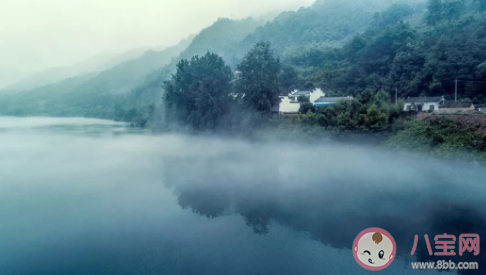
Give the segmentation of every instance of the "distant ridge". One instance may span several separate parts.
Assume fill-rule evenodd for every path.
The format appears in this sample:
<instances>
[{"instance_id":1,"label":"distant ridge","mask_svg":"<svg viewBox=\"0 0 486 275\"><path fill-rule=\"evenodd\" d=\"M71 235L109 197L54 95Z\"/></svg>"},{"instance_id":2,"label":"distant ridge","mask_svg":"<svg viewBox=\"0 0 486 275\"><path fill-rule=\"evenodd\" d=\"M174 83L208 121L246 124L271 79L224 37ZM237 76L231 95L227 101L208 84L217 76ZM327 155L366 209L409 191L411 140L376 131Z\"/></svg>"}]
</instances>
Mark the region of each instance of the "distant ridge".
<instances>
[{"instance_id":1,"label":"distant ridge","mask_svg":"<svg viewBox=\"0 0 486 275\"><path fill-rule=\"evenodd\" d=\"M50 68L39 72L5 87L5 89L12 90L29 90L38 87L62 81L62 80L78 76L82 76L98 72L109 69L119 64L131 59L136 58L143 54L148 48L140 48L125 52L121 54L100 54L70 66L58 67Z\"/></svg>"}]
</instances>

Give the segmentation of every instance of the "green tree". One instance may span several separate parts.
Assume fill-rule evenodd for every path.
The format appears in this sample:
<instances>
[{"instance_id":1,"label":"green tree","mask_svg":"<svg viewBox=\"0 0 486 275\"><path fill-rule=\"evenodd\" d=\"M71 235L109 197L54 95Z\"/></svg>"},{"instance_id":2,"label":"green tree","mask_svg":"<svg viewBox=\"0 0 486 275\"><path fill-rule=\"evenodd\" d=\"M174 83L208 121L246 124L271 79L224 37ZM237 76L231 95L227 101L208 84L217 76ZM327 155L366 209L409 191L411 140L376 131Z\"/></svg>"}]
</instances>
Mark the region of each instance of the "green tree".
<instances>
[{"instance_id":1,"label":"green tree","mask_svg":"<svg viewBox=\"0 0 486 275\"><path fill-rule=\"evenodd\" d=\"M399 3L401 4L396 3L391 6L386 10L380 13L377 13L374 15L372 25L381 28L385 28L395 24L404 18L413 14L414 10L409 4L405 3Z\"/></svg>"},{"instance_id":2,"label":"green tree","mask_svg":"<svg viewBox=\"0 0 486 275\"><path fill-rule=\"evenodd\" d=\"M279 58L276 58L272 52L270 43L266 42L259 42L246 54L242 61L237 67L238 72L237 83L237 92L241 96L243 105L245 109L259 112L260 113L269 113L273 103L278 96L279 90L279 75L281 66Z\"/></svg>"},{"instance_id":3,"label":"green tree","mask_svg":"<svg viewBox=\"0 0 486 275\"><path fill-rule=\"evenodd\" d=\"M374 104L379 107L384 105L388 105L390 102L390 94L387 92L383 90L379 90L373 97L373 104Z\"/></svg>"},{"instance_id":4,"label":"green tree","mask_svg":"<svg viewBox=\"0 0 486 275\"><path fill-rule=\"evenodd\" d=\"M426 52L422 46L418 43L415 44L407 43L406 47L395 56L392 68L390 72L389 79L395 88L399 87L400 96L407 96L410 94L415 94L422 84L422 78L420 73L426 61Z\"/></svg>"},{"instance_id":5,"label":"green tree","mask_svg":"<svg viewBox=\"0 0 486 275\"><path fill-rule=\"evenodd\" d=\"M388 126L388 118L387 114L382 112L375 104L372 104L367 110L366 114L365 115L365 125L366 129L374 131L377 131L382 130Z\"/></svg>"},{"instance_id":6,"label":"green tree","mask_svg":"<svg viewBox=\"0 0 486 275\"><path fill-rule=\"evenodd\" d=\"M298 99L297 97L299 103L308 103L310 102L310 98L309 97L304 95L300 95L299 97L298 95Z\"/></svg>"},{"instance_id":7,"label":"green tree","mask_svg":"<svg viewBox=\"0 0 486 275\"><path fill-rule=\"evenodd\" d=\"M217 128L221 120L229 111L232 75L231 69L225 64L222 58L217 55L209 52L202 57L195 56L190 60L183 59L177 65L177 72L172 76L171 80L165 82L165 86L164 103L166 111L166 118L169 123L174 122L181 126L188 126L195 130L213 130Z\"/></svg>"},{"instance_id":8,"label":"green tree","mask_svg":"<svg viewBox=\"0 0 486 275\"><path fill-rule=\"evenodd\" d=\"M299 109L299 113L304 114L308 113L309 111L311 112L315 112L316 108L315 107L312 103L308 102L304 102L306 103L302 103Z\"/></svg>"},{"instance_id":9,"label":"green tree","mask_svg":"<svg viewBox=\"0 0 486 275\"><path fill-rule=\"evenodd\" d=\"M449 0L443 3L444 16L450 21L453 20L457 20L465 10L464 2L460 0Z\"/></svg>"},{"instance_id":10,"label":"green tree","mask_svg":"<svg viewBox=\"0 0 486 275\"><path fill-rule=\"evenodd\" d=\"M298 74L294 67L287 65L288 66L283 66L282 71L279 76L280 86L281 84L281 89L285 91L289 91L296 87L295 86L298 80Z\"/></svg>"}]
</instances>

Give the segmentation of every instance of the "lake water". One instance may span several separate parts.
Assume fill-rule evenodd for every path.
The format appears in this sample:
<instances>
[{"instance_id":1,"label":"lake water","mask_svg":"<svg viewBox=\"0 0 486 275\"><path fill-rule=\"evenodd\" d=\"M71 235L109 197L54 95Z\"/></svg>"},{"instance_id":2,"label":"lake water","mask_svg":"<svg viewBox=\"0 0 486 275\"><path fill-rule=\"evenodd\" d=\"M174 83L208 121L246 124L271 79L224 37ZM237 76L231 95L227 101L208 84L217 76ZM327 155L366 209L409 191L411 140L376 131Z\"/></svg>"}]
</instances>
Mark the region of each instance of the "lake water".
<instances>
[{"instance_id":1,"label":"lake water","mask_svg":"<svg viewBox=\"0 0 486 275\"><path fill-rule=\"evenodd\" d=\"M397 259L381 274L422 274L410 267L412 261L435 261L445 258L428 255L423 235L475 233L486 236L486 170L473 164L447 163L426 158L391 154L375 148L362 148L331 144L251 143L207 137L191 137L179 135L152 135L127 128L121 123L83 118L0 118L0 274L88 274L92 275L141 274L260 274L264 275L309 274L371 274L355 262L351 249L354 239L360 231L370 227L381 227L392 234L397 244ZM484 256L468 254L461 257L444 257L456 261L478 261L480 269L462 274L486 274ZM421 236L415 255L410 255L415 234Z\"/></svg>"}]
</instances>

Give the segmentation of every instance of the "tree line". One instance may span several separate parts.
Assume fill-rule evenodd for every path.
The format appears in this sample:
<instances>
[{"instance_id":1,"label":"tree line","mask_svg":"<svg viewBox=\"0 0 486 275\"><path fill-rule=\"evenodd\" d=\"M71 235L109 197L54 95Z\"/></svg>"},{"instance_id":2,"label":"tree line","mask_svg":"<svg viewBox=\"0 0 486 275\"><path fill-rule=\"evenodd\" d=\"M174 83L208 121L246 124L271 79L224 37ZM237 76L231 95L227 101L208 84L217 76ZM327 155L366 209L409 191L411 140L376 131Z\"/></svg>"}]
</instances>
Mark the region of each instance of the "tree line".
<instances>
[{"instance_id":1,"label":"tree line","mask_svg":"<svg viewBox=\"0 0 486 275\"><path fill-rule=\"evenodd\" d=\"M190 60L184 59L177 64L177 70L170 80L164 82L165 93L163 97L165 116L168 126L198 131L212 131L226 129L231 126L240 125L245 121L247 117L253 115L256 120L269 116L272 107L277 101L279 90L279 75L281 68L280 59L274 55L269 42L259 42L245 55L241 63L237 65L237 69L233 72L221 57L213 53L208 53L203 56L194 56Z\"/></svg>"}]
</instances>

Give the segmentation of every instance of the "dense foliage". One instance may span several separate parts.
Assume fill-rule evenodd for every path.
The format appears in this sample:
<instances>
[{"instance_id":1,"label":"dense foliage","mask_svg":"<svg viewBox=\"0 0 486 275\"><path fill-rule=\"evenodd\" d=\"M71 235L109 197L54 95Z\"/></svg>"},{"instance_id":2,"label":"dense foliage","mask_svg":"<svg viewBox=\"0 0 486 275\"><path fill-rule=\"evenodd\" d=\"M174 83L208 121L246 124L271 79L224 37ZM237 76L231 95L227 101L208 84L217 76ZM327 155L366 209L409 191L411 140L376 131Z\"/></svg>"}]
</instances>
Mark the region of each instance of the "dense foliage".
<instances>
[{"instance_id":1,"label":"dense foliage","mask_svg":"<svg viewBox=\"0 0 486 275\"><path fill-rule=\"evenodd\" d=\"M380 91L374 95L372 91L367 90L355 100L345 100L338 102L335 105L322 109L322 117L319 118L319 124L324 127L345 130L365 132L378 132L390 129L395 120L398 119L403 108L403 104L399 104L395 105L391 104L388 94L384 91Z\"/></svg>"},{"instance_id":2,"label":"dense foliage","mask_svg":"<svg viewBox=\"0 0 486 275\"><path fill-rule=\"evenodd\" d=\"M439 117L429 121L423 122L409 121L399 132L386 142L386 147L393 149L419 152L423 154L444 158L450 157L457 158L462 158L468 160L478 160L484 162L486 161L486 133L477 130L474 124L465 124L457 123L446 117ZM472 151L476 157L471 156Z\"/></svg>"},{"instance_id":3,"label":"dense foliage","mask_svg":"<svg viewBox=\"0 0 486 275\"><path fill-rule=\"evenodd\" d=\"M279 73L281 68L279 59L274 57L270 47L270 43L259 42L249 51L237 67L238 72L236 80L237 92L241 99L246 110L255 111L262 113L269 113L279 93Z\"/></svg>"},{"instance_id":4,"label":"dense foliage","mask_svg":"<svg viewBox=\"0 0 486 275\"><path fill-rule=\"evenodd\" d=\"M373 22L365 32L356 36L339 49L311 49L289 60L293 66L300 68L302 78L300 82L302 86L313 86L325 88L337 94L348 95L358 95L366 88L377 90L382 89L391 93L397 90L400 97L424 95L431 96L445 96L449 99L453 98L456 77L458 81L459 98L468 99L479 104L486 100L485 64L486 58L486 17L477 8L479 4L475 1L453 1L431 0L423 21L427 24L414 26L410 23L398 20L412 11L408 5L395 5L374 17Z\"/></svg>"},{"instance_id":5,"label":"dense foliage","mask_svg":"<svg viewBox=\"0 0 486 275\"><path fill-rule=\"evenodd\" d=\"M164 95L164 99L167 117L168 121L176 122L180 126L188 126L195 130L214 130L228 113L230 102L232 71L224 62L222 58L214 54L208 53L202 57L195 56L190 61L186 60L181 60L177 65L177 71L170 81L165 82L166 91Z\"/></svg>"},{"instance_id":6,"label":"dense foliage","mask_svg":"<svg viewBox=\"0 0 486 275\"><path fill-rule=\"evenodd\" d=\"M300 9L294 12L283 12L274 20L258 28L244 39L241 44L241 50L246 50L259 41L267 41L271 42L277 54L285 56L290 56L299 55L302 50L310 48L323 48L329 46L340 46L358 32L364 31L371 22L376 12L380 12L390 4L399 1L363 0L344 1L334 0L317 0L312 6Z\"/></svg>"},{"instance_id":7,"label":"dense foliage","mask_svg":"<svg viewBox=\"0 0 486 275\"><path fill-rule=\"evenodd\" d=\"M162 107L165 115L164 119L166 128L187 129L193 131L233 131L229 128L255 127L264 117L269 115L272 107L278 97L280 64L278 59L274 56L269 43L260 42L256 44L245 56L241 63L237 65L238 70L234 75L228 65L216 54L208 53L202 57L194 56L191 60L183 59L177 65L177 70L170 80L165 82L165 90Z\"/></svg>"}]
</instances>

